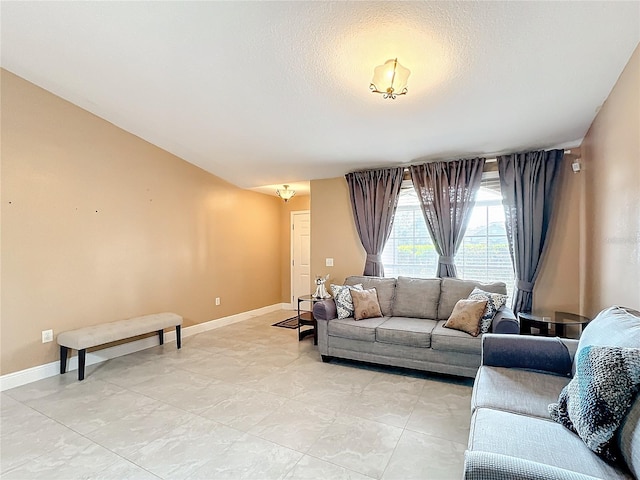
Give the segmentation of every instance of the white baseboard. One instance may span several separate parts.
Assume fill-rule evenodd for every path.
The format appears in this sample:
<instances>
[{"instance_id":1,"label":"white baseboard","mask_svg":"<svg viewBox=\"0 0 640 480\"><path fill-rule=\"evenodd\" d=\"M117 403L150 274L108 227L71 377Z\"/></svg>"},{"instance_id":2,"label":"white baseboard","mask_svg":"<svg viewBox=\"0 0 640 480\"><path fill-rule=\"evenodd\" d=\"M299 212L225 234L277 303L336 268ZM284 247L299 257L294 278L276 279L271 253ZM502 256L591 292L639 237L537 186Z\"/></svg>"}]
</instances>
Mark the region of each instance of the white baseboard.
<instances>
[{"instance_id":1,"label":"white baseboard","mask_svg":"<svg viewBox=\"0 0 640 480\"><path fill-rule=\"evenodd\" d=\"M181 333L182 338L247 320L253 317L285 309L289 309L290 305L285 303L281 303L225 317L182 328ZM60 374L60 365L59 361L49 363L0 376L0 392ZM153 347L158 345L157 335L103 349L95 352L87 353L85 362L86 366L93 365L111 359ZM77 356L73 355L68 361L67 372L77 370L78 366ZM175 342L176 338L175 331L165 332L164 339L165 343L170 342Z\"/></svg>"}]
</instances>

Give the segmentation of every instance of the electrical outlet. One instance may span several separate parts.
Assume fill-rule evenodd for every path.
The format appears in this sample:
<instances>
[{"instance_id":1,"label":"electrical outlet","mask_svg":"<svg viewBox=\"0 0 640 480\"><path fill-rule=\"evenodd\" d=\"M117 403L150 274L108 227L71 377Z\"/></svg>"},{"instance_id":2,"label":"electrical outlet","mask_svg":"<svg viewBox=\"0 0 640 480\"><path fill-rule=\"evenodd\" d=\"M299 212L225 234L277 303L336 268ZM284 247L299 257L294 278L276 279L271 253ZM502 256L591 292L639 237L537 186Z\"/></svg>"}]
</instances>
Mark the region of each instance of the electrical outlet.
<instances>
[{"instance_id":1,"label":"electrical outlet","mask_svg":"<svg viewBox=\"0 0 640 480\"><path fill-rule=\"evenodd\" d=\"M54 341L53 340L53 330L49 329L51 330L48 330L42 331L42 343L46 343Z\"/></svg>"},{"instance_id":2,"label":"electrical outlet","mask_svg":"<svg viewBox=\"0 0 640 480\"><path fill-rule=\"evenodd\" d=\"M215 300L215 305L218 306L220 305L221 301L220 302L220 297L216 297Z\"/></svg>"},{"instance_id":3,"label":"electrical outlet","mask_svg":"<svg viewBox=\"0 0 640 480\"><path fill-rule=\"evenodd\" d=\"M334 266L334 259L332 258L326 258L325 260L325 264L327 267L331 267Z\"/></svg>"}]
</instances>

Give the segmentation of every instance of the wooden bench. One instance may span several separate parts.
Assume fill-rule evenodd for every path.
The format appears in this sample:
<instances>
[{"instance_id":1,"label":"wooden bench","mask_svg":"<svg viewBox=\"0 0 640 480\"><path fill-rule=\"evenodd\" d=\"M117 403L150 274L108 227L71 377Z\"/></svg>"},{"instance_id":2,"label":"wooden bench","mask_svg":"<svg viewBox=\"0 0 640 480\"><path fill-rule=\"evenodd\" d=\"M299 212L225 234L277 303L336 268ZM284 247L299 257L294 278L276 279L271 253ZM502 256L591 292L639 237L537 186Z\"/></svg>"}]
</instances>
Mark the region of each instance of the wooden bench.
<instances>
[{"instance_id":1,"label":"wooden bench","mask_svg":"<svg viewBox=\"0 0 640 480\"><path fill-rule=\"evenodd\" d=\"M181 349L181 333L182 317L174 313L158 313L129 319L101 324L60 333L57 337L57 342L60 346L60 373L65 374L69 349L76 349L78 353L78 380L84 380L86 349L92 347L152 332L158 332L160 346L164 343L164 328L176 328L177 349Z\"/></svg>"}]
</instances>

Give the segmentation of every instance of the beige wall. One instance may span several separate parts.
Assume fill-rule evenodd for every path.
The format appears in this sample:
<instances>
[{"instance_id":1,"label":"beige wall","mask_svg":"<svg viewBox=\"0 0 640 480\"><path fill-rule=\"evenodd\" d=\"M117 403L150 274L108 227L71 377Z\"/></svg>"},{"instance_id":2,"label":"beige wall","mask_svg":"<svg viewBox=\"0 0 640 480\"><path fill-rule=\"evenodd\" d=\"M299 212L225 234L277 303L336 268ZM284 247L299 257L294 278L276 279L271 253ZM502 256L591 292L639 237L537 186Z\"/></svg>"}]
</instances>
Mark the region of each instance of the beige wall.
<instances>
[{"instance_id":1,"label":"beige wall","mask_svg":"<svg viewBox=\"0 0 640 480\"><path fill-rule=\"evenodd\" d=\"M640 46L635 51L612 91L592 124L583 144L584 172L587 178L587 262L587 311L592 315L609 305L624 305L640 310L640 56Z\"/></svg>"},{"instance_id":2,"label":"beige wall","mask_svg":"<svg viewBox=\"0 0 640 480\"><path fill-rule=\"evenodd\" d=\"M328 283L342 283L348 275L362 275L364 268L366 253L360 242L354 223L347 184L343 177L311 181L311 260L312 276L331 274ZM327 267L325 262L326 258L334 258L334 267Z\"/></svg>"},{"instance_id":3,"label":"beige wall","mask_svg":"<svg viewBox=\"0 0 640 480\"><path fill-rule=\"evenodd\" d=\"M310 195L296 195L286 203L281 200L281 228L280 232L281 244L281 249L280 253L281 259L281 290L282 294L281 301L283 303L292 304L291 293L291 213L295 211L310 211ZM314 283L311 291L315 291L315 285ZM313 270L310 275L313 277Z\"/></svg>"},{"instance_id":4,"label":"beige wall","mask_svg":"<svg viewBox=\"0 0 640 480\"><path fill-rule=\"evenodd\" d=\"M555 206L546 249L541 259L540 270L534 290L532 313L552 317L555 311L561 311L584 314L584 287L581 277L585 252L580 238L584 233L584 189L585 179L584 172L573 173L571 163L575 158L573 150L571 156L565 157L560 174Z\"/></svg>"},{"instance_id":5,"label":"beige wall","mask_svg":"<svg viewBox=\"0 0 640 480\"><path fill-rule=\"evenodd\" d=\"M184 316L186 326L282 302L280 279L282 275L281 236L282 201L275 197L242 190L3 70L1 80L1 168L2 235L1 252L1 370L4 374L58 360L56 343L41 344L41 330L53 329L55 333L68 329L160 311L173 311ZM221 305L216 308L214 298L221 297Z\"/></svg>"}]
</instances>

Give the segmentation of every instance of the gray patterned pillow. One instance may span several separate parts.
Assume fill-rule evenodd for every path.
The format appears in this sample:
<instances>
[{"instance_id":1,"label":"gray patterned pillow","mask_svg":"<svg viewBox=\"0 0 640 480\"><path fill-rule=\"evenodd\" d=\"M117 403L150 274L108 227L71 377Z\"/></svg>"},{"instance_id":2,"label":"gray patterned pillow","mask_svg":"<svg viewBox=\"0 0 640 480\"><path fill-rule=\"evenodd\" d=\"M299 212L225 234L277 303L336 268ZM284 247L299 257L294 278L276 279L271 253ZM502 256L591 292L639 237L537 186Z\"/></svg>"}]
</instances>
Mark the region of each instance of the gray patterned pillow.
<instances>
[{"instance_id":1,"label":"gray patterned pillow","mask_svg":"<svg viewBox=\"0 0 640 480\"><path fill-rule=\"evenodd\" d=\"M363 284L357 284L353 286L331 284L331 288L336 306L337 310L338 318L341 319L352 317L354 313L354 308L352 298L350 293L351 289L358 290L363 290Z\"/></svg>"},{"instance_id":2,"label":"gray patterned pillow","mask_svg":"<svg viewBox=\"0 0 640 480\"><path fill-rule=\"evenodd\" d=\"M558 403L550 404L548 408L552 419L578 434L583 441L592 451L610 461L615 461L618 456L615 447L614 436L631 406L640 388L640 349L591 345L580 350L576 362L576 375L560 393Z\"/></svg>"},{"instance_id":3,"label":"gray patterned pillow","mask_svg":"<svg viewBox=\"0 0 640 480\"><path fill-rule=\"evenodd\" d=\"M493 319L498 310L506 303L507 295L495 293L487 292L475 287L467 299L478 300L485 300L487 303L480 322L480 334L488 333Z\"/></svg>"}]
</instances>

